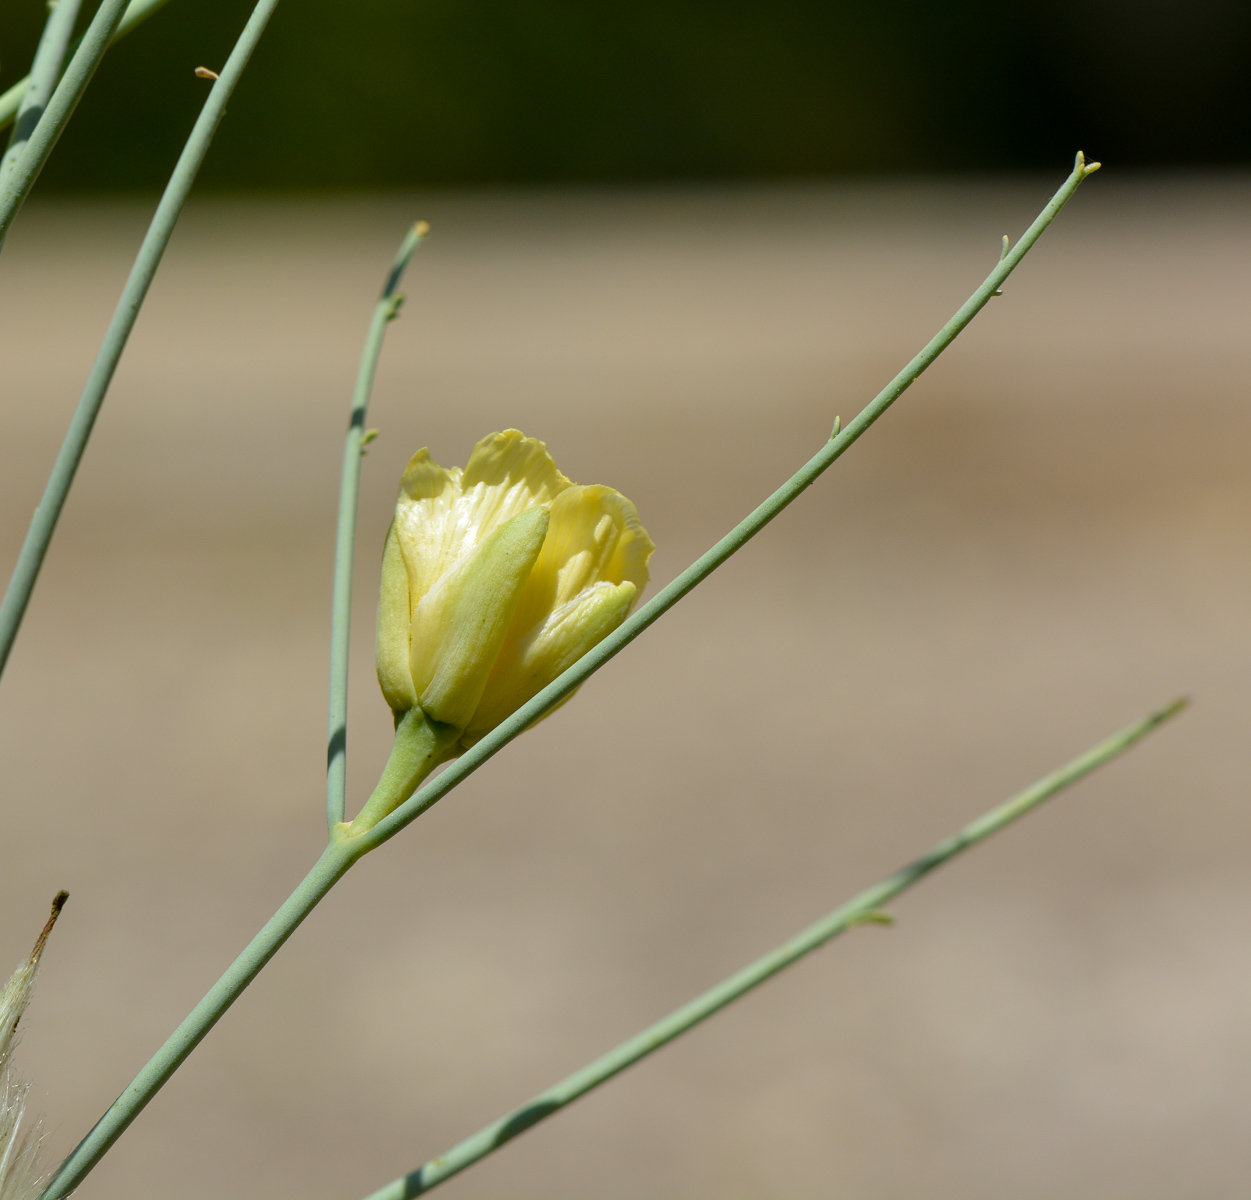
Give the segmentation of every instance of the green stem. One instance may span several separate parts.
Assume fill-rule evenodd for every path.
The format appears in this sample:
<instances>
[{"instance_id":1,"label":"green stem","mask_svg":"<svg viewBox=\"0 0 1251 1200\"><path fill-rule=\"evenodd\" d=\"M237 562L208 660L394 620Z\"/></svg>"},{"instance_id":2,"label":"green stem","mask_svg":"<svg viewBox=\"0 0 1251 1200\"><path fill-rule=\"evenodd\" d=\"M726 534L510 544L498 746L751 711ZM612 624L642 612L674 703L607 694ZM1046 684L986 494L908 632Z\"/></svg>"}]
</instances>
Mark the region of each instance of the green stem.
<instances>
[{"instance_id":1,"label":"green stem","mask_svg":"<svg viewBox=\"0 0 1251 1200\"><path fill-rule=\"evenodd\" d=\"M375 306L358 371L349 424L345 439L338 515L332 604L327 769L327 826L332 835L345 814L348 677L354 550L365 418L387 325L398 313L402 297L395 291L415 250L428 231L428 225L421 220L410 228L400 247Z\"/></svg>"},{"instance_id":2,"label":"green stem","mask_svg":"<svg viewBox=\"0 0 1251 1200\"><path fill-rule=\"evenodd\" d=\"M30 137L18 165L10 174L0 192L0 243L2 243L14 218L24 202L93 76L119 25L127 0L100 0L99 7Z\"/></svg>"},{"instance_id":3,"label":"green stem","mask_svg":"<svg viewBox=\"0 0 1251 1200\"><path fill-rule=\"evenodd\" d=\"M584 656L373 829L360 835L373 848L390 838L450 791L625 647L750 540L809 487L895 402L898 398L952 342L997 291L1084 180L1100 166L1086 163L1080 151L1070 176L1011 251L1006 252L984 282L919 354L844 429L835 424L835 433L820 451L741 523Z\"/></svg>"},{"instance_id":4,"label":"green stem","mask_svg":"<svg viewBox=\"0 0 1251 1200\"><path fill-rule=\"evenodd\" d=\"M354 838L358 834L371 828L409 798L420 784L437 766L455 756L459 750L460 730L427 718L418 706L407 712L396 727L394 744L387 764L375 790L349 827L337 824L330 829L332 837Z\"/></svg>"},{"instance_id":5,"label":"green stem","mask_svg":"<svg viewBox=\"0 0 1251 1200\"><path fill-rule=\"evenodd\" d=\"M22 93L9 143L0 164L0 196L17 166L31 134L36 126L56 86L79 9L79 0L59 0L50 10Z\"/></svg>"},{"instance_id":6,"label":"green stem","mask_svg":"<svg viewBox=\"0 0 1251 1200\"><path fill-rule=\"evenodd\" d=\"M59 1200L75 1188L166 1082L321 899L368 848L362 841L344 837L345 825L331 829L331 842L306 878L131 1083L63 1164L39 1200ZM371 824L408 797L429 772L455 752L460 731L426 720L420 708L414 708L399 723L391 756L375 791L356 821Z\"/></svg>"},{"instance_id":7,"label":"green stem","mask_svg":"<svg viewBox=\"0 0 1251 1200\"><path fill-rule=\"evenodd\" d=\"M129 32L166 4L169 0L131 0L113 36L111 44ZM20 80L0 95L0 130L15 118L30 79L29 77Z\"/></svg>"},{"instance_id":8,"label":"green stem","mask_svg":"<svg viewBox=\"0 0 1251 1200\"><path fill-rule=\"evenodd\" d=\"M180 213L231 96L279 0L259 0L204 105L158 205L129 276L34 515L0 609L0 675L4 671L55 528L109 386ZM58 96L88 44L86 37L34 134L21 163L24 172L45 123L51 119ZM101 12L106 4L117 0L102 0Z\"/></svg>"},{"instance_id":9,"label":"green stem","mask_svg":"<svg viewBox=\"0 0 1251 1200\"><path fill-rule=\"evenodd\" d=\"M357 856L341 842L330 844L304 880L125 1090L62 1165L42 1194L41 1200L58 1200L72 1191L159 1090L315 906L354 863Z\"/></svg>"},{"instance_id":10,"label":"green stem","mask_svg":"<svg viewBox=\"0 0 1251 1200\"><path fill-rule=\"evenodd\" d=\"M943 330L865 410L806 466L747 519L600 645L460 758L433 782L369 829L354 836L334 836L324 856L343 865L314 895L307 880L142 1072L65 1163L40 1200L59 1200L82 1179L259 970L268 955L251 971L239 968L260 940L269 936L275 948L355 860L390 838L566 694L690 590L786 506L867 429L977 313L1037 239L1094 165L1087 168L1080 153L1073 173L1018 244Z\"/></svg>"},{"instance_id":11,"label":"green stem","mask_svg":"<svg viewBox=\"0 0 1251 1200\"><path fill-rule=\"evenodd\" d=\"M515 1137L649 1055L855 925L884 918L880 907L962 852L978 844L1121 753L1186 706L1181 699L1116 734L976 820L917 859L794 936L786 942L533 1099L416 1170L371 1193L367 1200L412 1200L494 1152Z\"/></svg>"}]
</instances>

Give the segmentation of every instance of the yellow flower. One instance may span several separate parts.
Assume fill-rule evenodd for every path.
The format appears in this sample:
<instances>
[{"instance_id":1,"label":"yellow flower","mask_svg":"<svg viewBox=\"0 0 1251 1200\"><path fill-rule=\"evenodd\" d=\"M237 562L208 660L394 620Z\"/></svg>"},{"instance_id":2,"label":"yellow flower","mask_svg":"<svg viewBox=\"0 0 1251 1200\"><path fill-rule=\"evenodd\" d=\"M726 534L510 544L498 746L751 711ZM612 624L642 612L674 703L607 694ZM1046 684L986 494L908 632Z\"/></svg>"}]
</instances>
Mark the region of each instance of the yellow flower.
<instances>
[{"instance_id":1,"label":"yellow flower","mask_svg":"<svg viewBox=\"0 0 1251 1200\"><path fill-rule=\"evenodd\" d=\"M377 632L378 677L384 695L397 717L397 750L378 790L352 828L367 828L399 804L433 766L478 741L621 624L646 585L653 546L631 502L610 487L573 485L557 468L544 444L513 429L487 436L476 445L465 468L443 469L423 449L413 457L403 475L394 519L384 549Z\"/></svg>"}]
</instances>

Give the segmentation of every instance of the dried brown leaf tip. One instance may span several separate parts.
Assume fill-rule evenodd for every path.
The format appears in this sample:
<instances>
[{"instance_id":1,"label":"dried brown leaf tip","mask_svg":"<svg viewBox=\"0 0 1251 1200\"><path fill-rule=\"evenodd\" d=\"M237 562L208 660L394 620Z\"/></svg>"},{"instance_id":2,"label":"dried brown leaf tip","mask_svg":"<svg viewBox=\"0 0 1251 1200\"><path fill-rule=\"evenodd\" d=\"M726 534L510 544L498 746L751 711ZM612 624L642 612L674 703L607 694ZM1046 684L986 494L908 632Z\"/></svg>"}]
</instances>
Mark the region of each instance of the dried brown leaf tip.
<instances>
[{"instance_id":1,"label":"dried brown leaf tip","mask_svg":"<svg viewBox=\"0 0 1251 1200\"><path fill-rule=\"evenodd\" d=\"M18 966L0 993L0 1200L34 1200L40 1189L40 1173L37 1160L42 1138L38 1121L23 1126L29 1084L19 1078L11 1067L12 1052L16 1044L18 1026L30 999L39 962L52 929L69 894L62 890L53 900L50 915L28 958Z\"/></svg>"}]
</instances>

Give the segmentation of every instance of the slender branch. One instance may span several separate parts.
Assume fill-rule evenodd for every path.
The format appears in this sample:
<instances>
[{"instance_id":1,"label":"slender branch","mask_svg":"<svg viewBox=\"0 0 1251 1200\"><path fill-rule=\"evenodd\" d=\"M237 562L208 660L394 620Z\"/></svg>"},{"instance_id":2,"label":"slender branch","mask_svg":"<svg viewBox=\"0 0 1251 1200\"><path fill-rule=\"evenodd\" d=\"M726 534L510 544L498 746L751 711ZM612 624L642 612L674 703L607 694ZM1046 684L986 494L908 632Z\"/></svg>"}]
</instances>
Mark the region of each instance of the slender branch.
<instances>
[{"instance_id":1,"label":"slender branch","mask_svg":"<svg viewBox=\"0 0 1251 1200\"><path fill-rule=\"evenodd\" d=\"M31 523L0 609L0 675L4 671L55 528L109 386L176 223L231 96L279 0L259 0L210 92L158 205L122 293ZM73 68L72 62L22 159L24 172L40 131L52 115L54 104Z\"/></svg>"},{"instance_id":2,"label":"slender branch","mask_svg":"<svg viewBox=\"0 0 1251 1200\"><path fill-rule=\"evenodd\" d=\"M583 657L379 823L356 837L371 849L386 841L445 795L625 647L751 539L823 474L896 400L952 342L997 291L1087 176L1099 168L1100 163L1087 164L1079 151L1072 173L1013 249L1006 253L985 281L919 354L845 427L838 427L823 449L740 524Z\"/></svg>"},{"instance_id":3,"label":"slender branch","mask_svg":"<svg viewBox=\"0 0 1251 1200\"><path fill-rule=\"evenodd\" d=\"M60 74L79 9L79 0L60 0L49 11L32 64L30 75L23 81L24 87L8 146L0 163L0 195L15 170L31 134L38 122L54 90Z\"/></svg>"},{"instance_id":4,"label":"slender branch","mask_svg":"<svg viewBox=\"0 0 1251 1200\"><path fill-rule=\"evenodd\" d=\"M879 910L885 904L955 857L975 846L1123 752L1186 706L1184 698L1128 727L990 811L926 853L725 980L513 1111L415 1170L370 1194L367 1200L411 1200L466 1169L519 1135L652 1053L857 924L888 919Z\"/></svg>"},{"instance_id":5,"label":"slender branch","mask_svg":"<svg viewBox=\"0 0 1251 1200\"><path fill-rule=\"evenodd\" d=\"M129 32L166 4L169 0L131 0L113 36L111 44ZM0 129L4 128L14 119L29 81L29 77L20 80L0 95Z\"/></svg>"},{"instance_id":6,"label":"slender branch","mask_svg":"<svg viewBox=\"0 0 1251 1200\"><path fill-rule=\"evenodd\" d=\"M359 366L344 449L338 517L332 603L327 783L327 821L330 834L343 819L345 810L347 712L352 580L361 459L365 440L365 418L387 325L398 313L403 298L396 290L410 259L430 227L422 220L411 227L402 243L376 303Z\"/></svg>"},{"instance_id":7,"label":"slender branch","mask_svg":"<svg viewBox=\"0 0 1251 1200\"><path fill-rule=\"evenodd\" d=\"M805 489L867 429L976 314L1037 239L1095 164L1088 167L1079 153L1074 171L1017 245L979 289L896 380L780 490L616 632L441 774L433 787L424 788L366 834L334 837L313 871L112 1106L63 1165L40 1199L60 1200L80 1182L239 995L290 933L350 866L421 813L449 790L438 785L468 760L472 765L456 774L456 783L497 751L700 582Z\"/></svg>"},{"instance_id":8,"label":"slender branch","mask_svg":"<svg viewBox=\"0 0 1251 1200\"><path fill-rule=\"evenodd\" d=\"M0 243L2 243L14 218L24 202L93 76L119 25L127 0L100 0L99 7L30 137L19 163L0 190Z\"/></svg>"},{"instance_id":9,"label":"slender branch","mask_svg":"<svg viewBox=\"0 0 1251 1200\"><path fill-rule=\"evenodd\" d=\"M319 901L352 865L353 858L338 845L330 845L294 892L187 1017L65 1161L41 1195L40 1200L51 1200L69 1195L199 1043L244 988L250 983Z\"/></svg>"}]
</instances>

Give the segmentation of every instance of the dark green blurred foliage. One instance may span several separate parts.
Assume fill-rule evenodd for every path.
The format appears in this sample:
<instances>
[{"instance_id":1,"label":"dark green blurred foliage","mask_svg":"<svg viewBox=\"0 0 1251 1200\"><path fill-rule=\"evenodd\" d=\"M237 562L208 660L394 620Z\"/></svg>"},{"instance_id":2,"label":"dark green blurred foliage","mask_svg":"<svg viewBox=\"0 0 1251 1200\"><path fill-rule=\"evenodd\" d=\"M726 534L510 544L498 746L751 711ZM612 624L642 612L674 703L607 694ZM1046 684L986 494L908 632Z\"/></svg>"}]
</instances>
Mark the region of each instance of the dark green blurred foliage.
<instances>
[{"instance_id":1,"label":"dark green blurred foliage","mask_svg":"<svg viewBox=\"0 0 1251 1200\"><path fill-rule=\"evenodd\" d=\"M842 173L1057 165L1079 147L1119 163L1245 162L1251 155L1251 5L1223 0L1062 0L1045 10L987 2L803 0L637 0L628 4L557 0L288 0L279 10L235 100L204 171L203 182L220 186L351 186L561 180L595 181L808 176ZM192 74L198 64L219 68L251 6L250 0L175 0L111 52L44 175L45 186L135 188L163 183L208 86ZM1 0L2 87L24 74L43 16L43 0Z\"/></svg>"}]
</instances>

